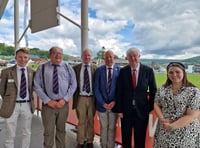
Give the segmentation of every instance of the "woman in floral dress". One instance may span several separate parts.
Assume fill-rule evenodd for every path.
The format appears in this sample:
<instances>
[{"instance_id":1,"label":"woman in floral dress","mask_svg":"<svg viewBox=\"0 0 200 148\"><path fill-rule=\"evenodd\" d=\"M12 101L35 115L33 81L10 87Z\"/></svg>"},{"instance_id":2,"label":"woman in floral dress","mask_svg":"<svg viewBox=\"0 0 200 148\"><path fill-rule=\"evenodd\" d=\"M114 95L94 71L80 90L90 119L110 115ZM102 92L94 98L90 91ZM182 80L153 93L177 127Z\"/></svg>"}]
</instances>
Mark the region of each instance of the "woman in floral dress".
<instances>
[{"instance_id":1,"label":"woman in floral dress","mask_svg":"<svg viewBox=\"0 0 200 148\"><path fill-rule=\"evenodd\" d=\"M171 62L167 67L167 80L165 84L158 89L155 99L154 108L155 111L159 120L156 131L154 141L154 148L200 148L200 126L198 118L200 114L199 115L200 105L200 90L187 80L184 64L177 62Z\"/></svg>"}]
</instances>

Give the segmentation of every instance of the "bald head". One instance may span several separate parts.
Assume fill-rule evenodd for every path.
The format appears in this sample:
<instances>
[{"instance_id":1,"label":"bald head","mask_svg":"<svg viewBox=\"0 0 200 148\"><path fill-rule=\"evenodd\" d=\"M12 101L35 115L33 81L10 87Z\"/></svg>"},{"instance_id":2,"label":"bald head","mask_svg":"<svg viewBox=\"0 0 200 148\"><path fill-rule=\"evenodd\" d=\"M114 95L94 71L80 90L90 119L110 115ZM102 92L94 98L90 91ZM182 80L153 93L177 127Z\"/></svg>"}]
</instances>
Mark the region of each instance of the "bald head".
<instances>
[{"instance_id":1,"label":"bald head","mask_svg":"<svg viewBox=\"0 0 200 148\"><path fill-rule=\"evenodd\" d=\"M105 64L109 67L111 67L114 63L114 53L110 50L109 50L105 52L104 61L105 59Z\"/></svg>"},{"instance_id":2,"label":"bald head","mask_svg":"<svg viewBox=\"0 0 200 148\"><path fill-rule=\"evenodd\" d=\"M91 60L92 54L91 50L89 49L84 49L82 53L82 56L81 57L84 64L89 64Z\"/></svg>"}]
</instances>

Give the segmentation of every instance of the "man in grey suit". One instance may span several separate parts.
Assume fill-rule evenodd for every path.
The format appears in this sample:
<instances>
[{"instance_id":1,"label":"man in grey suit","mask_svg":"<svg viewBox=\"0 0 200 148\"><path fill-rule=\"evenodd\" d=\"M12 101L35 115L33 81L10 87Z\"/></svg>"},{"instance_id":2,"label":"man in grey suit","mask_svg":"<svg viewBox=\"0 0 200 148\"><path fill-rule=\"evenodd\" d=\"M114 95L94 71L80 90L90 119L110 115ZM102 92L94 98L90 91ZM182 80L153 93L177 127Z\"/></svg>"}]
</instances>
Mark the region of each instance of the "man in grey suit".
<instances>
[{"instance_id":1,"label":"man in grey suit","mask_svg":"<svg viewBox=\"0 0 200 148\"><path fill-rule=\"evenodd\" d=\"M28 50L24 48L20 48L20 49L16 51L15 61L18 63L12 67L7 68L2 70L1 75L0 91L0 95L1 95L3 100L2 105L0 111L0 116L5 118L6 126L6 130L4 147L7 148L14 148L14 141L17 124L18 116L22 120L22 124L21 125L22 129L21 133L22 137L22 148L29 148L30 146L31 132L31 128L32 118L34 110L33 89L32 90L34 71L28 68L27 64L29 60L29 54Z\"/></svg>"},{"instance_id":2,"label":"man in grey suit","mask_svg":"<svg viewBox=\"0 0 200 148\"><path fill-rule=\"evenodd\" d=\"M82 54L82 63L75 66L74 69L76 75L77 83L77 88L74 94L73 101L73 109L76 109L76 112L78 120L78 124L77 141L78 143L77 148L83 148L86 141L87 145L87 148L93 148L94 129L94 125L95 105L95 101L93 89L94 85L94 73L96 69L96 65L90 63L91 59L91 52L89 49L85 49ZM85 73L85 72L87 72L87 78Z\"/></svg>"}]
</instances>

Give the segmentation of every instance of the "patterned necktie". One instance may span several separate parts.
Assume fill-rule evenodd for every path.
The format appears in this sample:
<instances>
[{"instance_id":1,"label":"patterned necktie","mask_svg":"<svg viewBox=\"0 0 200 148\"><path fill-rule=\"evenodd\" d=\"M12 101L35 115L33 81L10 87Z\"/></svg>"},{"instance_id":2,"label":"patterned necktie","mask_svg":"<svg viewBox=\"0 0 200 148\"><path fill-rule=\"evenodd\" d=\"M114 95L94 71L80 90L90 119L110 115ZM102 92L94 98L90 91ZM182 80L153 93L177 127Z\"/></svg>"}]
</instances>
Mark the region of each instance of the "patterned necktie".
<instances>
[{"instance_id":1,"label":"patterned necktie","mask_svg":"<svg viewBox=\"0 0 200 148\"><path fill-rule=\"evenodd\" d=\"M24 73L25 69L26 68L21 68L22 74L21 72L21 77L20 90L20 97L24 99L25 98L27 94L27 89L26 82L25 71Z\"/></svg>"},{"instance_id":2,"label":"patterned necktie","mask_svg":"<svg viewBox=\"0 0 200 148\"><path fill-rule=\"evenodd\" d=\"M136 69L133 69L132 79L133 83L133 87L135 90L136 86Z\"/></svg>"},{"instance_id":3,"label":"patterned necktie","mask_svg":"<svg viewBox=\"0 0 200 148\"><path fill-rule=\"evenodd\" d=\"M108 68L108 73L107 86L107 93L109 96L110 92L111 84L112 80L111 73L112 68Z\"/></svg>"},{"instance_id":4,"label":"patterned necktie","mask_svg":"<svg viewBox=\"0 0 200 148\"><path fill-rule=\"evenodd\" d=\"M84 74L84 80L83 91L87 91L85 92L90 93L90 84L89 77L88 68L87 70L88 65L85 65Z\"/></svg>"},{"instance_id":5,"label":"patterned necktie","mask_svg":"<svg viewBox=\"0 0 200 148\"><path fill-rule=\"evenodd\" d=\"M58 76L57 71L57 66L59 65L54 65L53 76L53 92L56 94L58 94L59 90L58 88L59 88Z\"/></svg>"}]
</instances>

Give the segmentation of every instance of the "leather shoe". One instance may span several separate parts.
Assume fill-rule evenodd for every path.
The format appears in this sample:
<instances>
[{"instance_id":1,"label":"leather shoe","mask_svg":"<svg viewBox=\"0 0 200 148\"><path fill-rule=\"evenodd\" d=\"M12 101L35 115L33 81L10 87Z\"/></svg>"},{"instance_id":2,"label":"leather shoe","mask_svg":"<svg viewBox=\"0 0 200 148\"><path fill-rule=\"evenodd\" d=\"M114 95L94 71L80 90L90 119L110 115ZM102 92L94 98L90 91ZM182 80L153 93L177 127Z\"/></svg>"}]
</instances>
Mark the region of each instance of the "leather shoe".
<instances>
[{"instance_id":1,"label":"leather shoe","mask_svg":"<svg viewBox=\"0 0 200 148\"><path fill-rule=\"evenodd\" d=\"M76 148L84 148L84 144L78 144Z\"/></svg>"},{"instance_id":2,"label":"leather shoe","mask_svg":"<svg viewBox=\"0 0 200 148\"><path fill-rule=\"evenodd\" d=\"M87 148L93 148L93 143L87 143Z\"/></svg>"}]
</instances>

